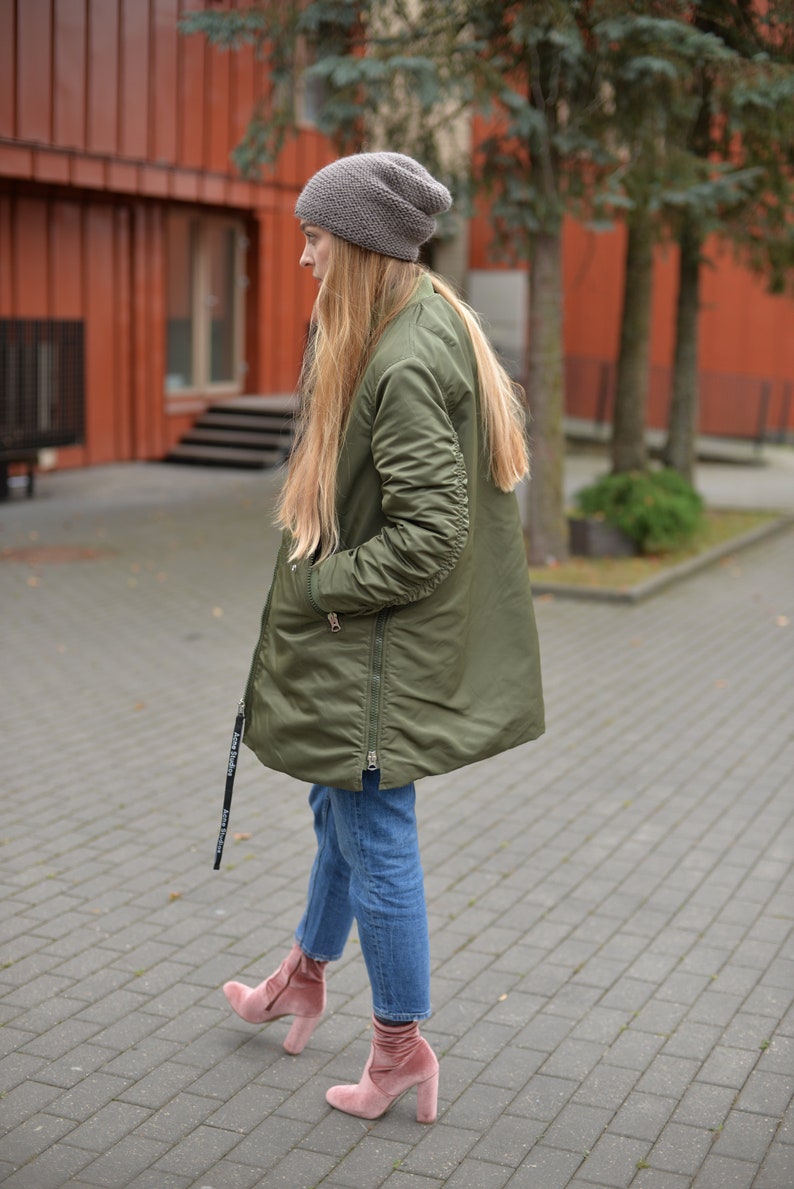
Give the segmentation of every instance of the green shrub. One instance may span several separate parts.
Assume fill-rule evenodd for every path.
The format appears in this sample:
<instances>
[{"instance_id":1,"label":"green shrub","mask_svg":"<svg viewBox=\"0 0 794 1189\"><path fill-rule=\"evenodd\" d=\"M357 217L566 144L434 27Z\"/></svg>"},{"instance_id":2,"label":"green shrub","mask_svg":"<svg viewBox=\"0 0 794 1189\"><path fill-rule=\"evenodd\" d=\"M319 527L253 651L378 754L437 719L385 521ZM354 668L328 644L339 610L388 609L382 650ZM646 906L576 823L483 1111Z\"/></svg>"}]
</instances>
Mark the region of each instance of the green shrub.
<instances>
[{"instance_id":1,"label":"green shrub","mask_svg":"<svg viewBox=\"0 0 794 1189\"><path fill-rule=\"evenodd\" d=\"M665 469L642 472L630 472L607 475L580 491L576 498L577 507L585 516L601 516L635 542L643 554L663 553L682 547L692 538L701 525L703 508L701 496L674 470Z\"/></svg>"}]
</instances>

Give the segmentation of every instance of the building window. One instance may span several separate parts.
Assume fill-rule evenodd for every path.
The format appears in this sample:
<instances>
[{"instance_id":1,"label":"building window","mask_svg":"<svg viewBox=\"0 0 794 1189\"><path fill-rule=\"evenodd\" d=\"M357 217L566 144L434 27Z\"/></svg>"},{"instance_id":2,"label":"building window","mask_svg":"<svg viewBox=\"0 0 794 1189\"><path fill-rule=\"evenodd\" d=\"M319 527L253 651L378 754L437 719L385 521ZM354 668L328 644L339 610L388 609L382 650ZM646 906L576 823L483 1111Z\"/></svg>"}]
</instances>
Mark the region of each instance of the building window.
<instances>
[{"instance_id":1,"label":"building window","mask_svg":"<svg viewBox=\"0 0 794 1189\"><path fill-rule=\"evenodd\" d=\"M294 80L294 98L296 123L301 127L313 128L317 127L320 112L328 97L328 90L325 79L306 71L317 61L316 51L308 45L305 37L300 37L296 45L296 68Z\"/></svg>"},{"instance_id":2,"label":"building window","mask_svg":"<svg viewBox=\"0 0 794 1189\"><path fill-rule=\"evenodd\" d=\"M169 217L167 252L167 361L165 387L169 394L190 394L200 390L240 392L244 371L242 353L244 338L245 251L247 244L241 224L235 220L173 211Z\"/></svg>"},{"instance_id":3,"label":"building window","mask_svg":"<svg viewBox=\"0 0 794 1189\"><path fill-rule=\"evenodd\" d=\"M332 95L325 77L311 70L319 61L318 47L322 46L322 57L332 62L354 52L355 45L361 43L364 33L363 26L357 22L351 24L343 20L325 19L320 18L314 27L310 36L298 35L295 47L294 71L291 84L294 117L298 127L322 128L320 119L323 108L330 98L346 101L351 107L358 108L356 89L350 86L340 88L336 83ZM350 141L358 141L364 130L353 127L361 122L356 118L346 132ZM330 11L334 5L325 5Z\"/></svg>"}]
</instances>

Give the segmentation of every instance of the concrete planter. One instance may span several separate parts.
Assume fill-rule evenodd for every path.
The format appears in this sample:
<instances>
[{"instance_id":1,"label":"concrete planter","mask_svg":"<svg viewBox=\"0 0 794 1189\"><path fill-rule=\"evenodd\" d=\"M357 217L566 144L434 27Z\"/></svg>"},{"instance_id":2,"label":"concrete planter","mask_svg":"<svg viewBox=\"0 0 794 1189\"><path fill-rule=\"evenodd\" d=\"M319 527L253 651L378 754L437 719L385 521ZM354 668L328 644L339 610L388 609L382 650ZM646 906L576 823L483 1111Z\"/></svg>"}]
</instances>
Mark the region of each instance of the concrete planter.
<instances>
[{"instance_id":1,"label":"concrete planter","mask_svg":"<svg viewBox=\"0 0 794 1189\"><path fill-rule=\"evenodd\" d=\"M569 526L569 545L571 554L575 556L592 557L628 557L637 555L638 549L634 541L617 528L602 519L592 518L570 518L568 522Z\"/></svg>"}]
</instances>

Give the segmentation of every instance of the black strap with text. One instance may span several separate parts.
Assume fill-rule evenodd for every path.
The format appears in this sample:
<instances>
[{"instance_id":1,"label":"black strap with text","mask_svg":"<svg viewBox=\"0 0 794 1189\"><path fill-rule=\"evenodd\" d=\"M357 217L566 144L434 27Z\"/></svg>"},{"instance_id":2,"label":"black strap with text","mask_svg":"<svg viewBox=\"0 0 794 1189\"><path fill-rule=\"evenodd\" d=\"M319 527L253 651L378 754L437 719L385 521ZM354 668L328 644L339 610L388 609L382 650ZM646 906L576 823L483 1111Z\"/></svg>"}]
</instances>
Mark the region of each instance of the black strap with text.
<instances>
[{"instance_id":1,"label":"black strap with text","mask_svg":"<svg viewBox=\"0 0 794 1189\"><path fill-rule=\"evenodd\" d=\"M232 737L228 762L221 824L215 852L214 870L219 870L229 821L234 783L245 720L244 701L240 700Z\"/></svg>"}]
</instances>

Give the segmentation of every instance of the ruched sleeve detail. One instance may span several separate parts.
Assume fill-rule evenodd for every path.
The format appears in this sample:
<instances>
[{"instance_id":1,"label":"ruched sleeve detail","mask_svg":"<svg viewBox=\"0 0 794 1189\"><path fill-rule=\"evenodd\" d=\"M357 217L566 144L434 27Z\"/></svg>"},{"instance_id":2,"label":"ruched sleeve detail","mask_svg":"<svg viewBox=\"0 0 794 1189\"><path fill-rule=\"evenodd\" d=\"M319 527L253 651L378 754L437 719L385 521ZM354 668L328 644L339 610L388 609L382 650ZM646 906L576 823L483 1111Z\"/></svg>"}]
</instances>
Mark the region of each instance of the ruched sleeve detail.
<instances>
[{"instance_id":1,"label":"ruched sleeve detail","mask_svg":"<svg viewBox=\"0 0 794 1189\"><path fill-rule=\"evenodd\" d=\"M413 356L392 363L377 382L372 418L371 456L380 479L382 513L386 523L378 534L354 548L341 551L310 569L309 600L313 608L344 614L364 614L417 601L432 592L454 568L466 543L469 524L466 466L458 438L448 412L443 393L430 367Z\"/></svg>"}]
</instances>

